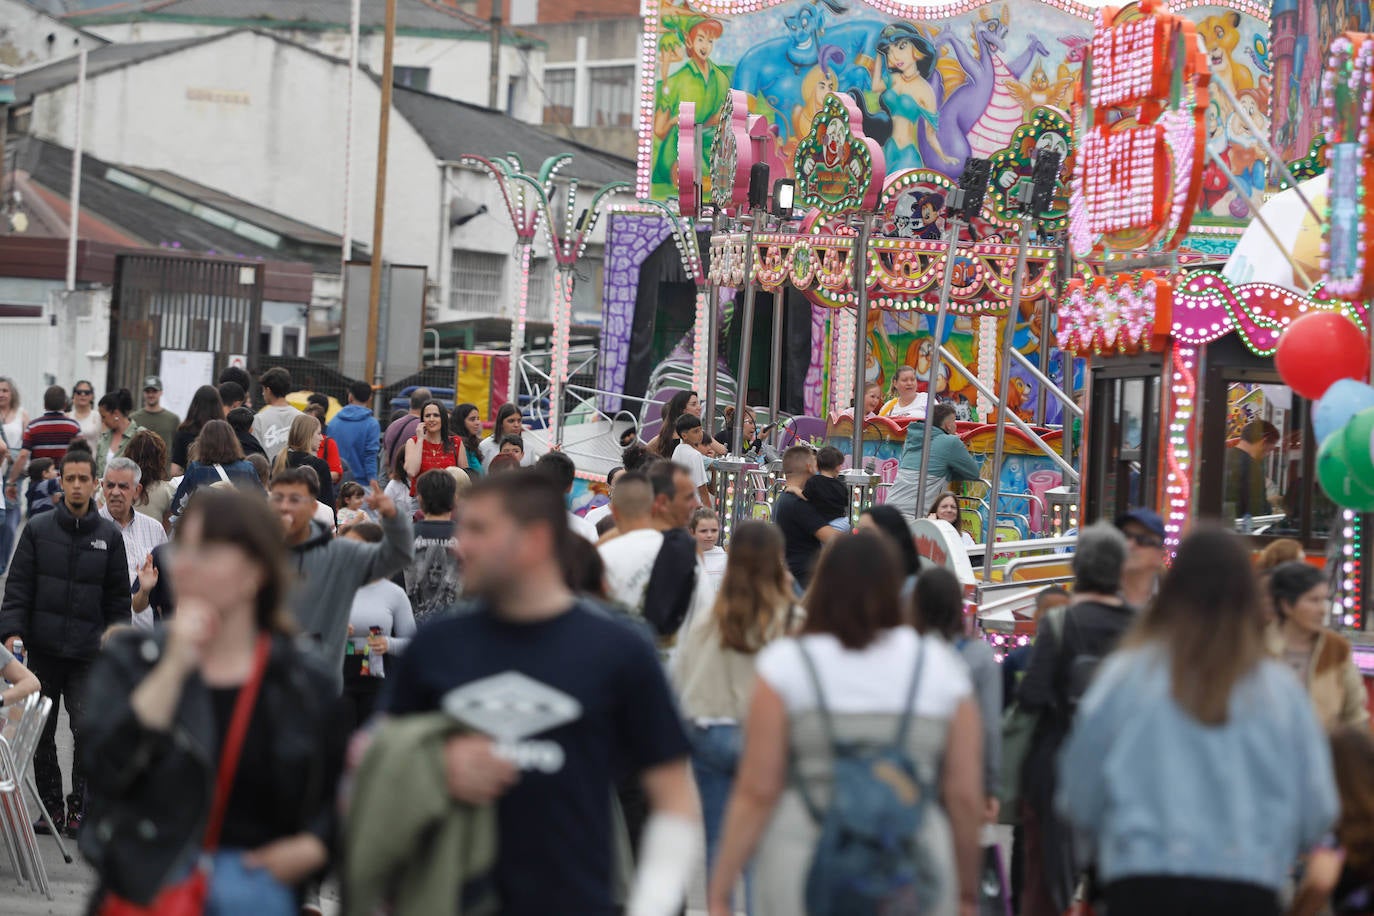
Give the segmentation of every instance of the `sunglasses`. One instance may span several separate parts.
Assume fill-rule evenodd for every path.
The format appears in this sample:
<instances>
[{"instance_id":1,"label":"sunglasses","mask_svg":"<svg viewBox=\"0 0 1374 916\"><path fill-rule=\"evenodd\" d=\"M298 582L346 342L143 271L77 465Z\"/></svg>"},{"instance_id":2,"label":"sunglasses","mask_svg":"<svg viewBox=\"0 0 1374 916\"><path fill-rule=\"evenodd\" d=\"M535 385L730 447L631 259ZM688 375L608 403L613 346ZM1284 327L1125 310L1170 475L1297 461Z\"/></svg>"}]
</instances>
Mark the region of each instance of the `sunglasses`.
<instances>
[{"instance_id":1,"label":"sunglasses","mask_svg":"<svg viewBox=\"0 0 1374 916\"><path fill-rule=\"evenodd\" d=\"M1163 540L1152 534L1144 533L1125 534L1127 540L1133 542L1139 546L1149 548L1158 548L1163 546Z\"/></svg>"},{"instance_id":2,"label":"sunglasses","mask_svg":"<svg viewBox=\"0 0 1374 916\"><path fill-rule=\"evenodd\" d=\"M76 390L72 393L77 396L93 396L94 393L93 390Z\"/></svg>"}]
</instances>

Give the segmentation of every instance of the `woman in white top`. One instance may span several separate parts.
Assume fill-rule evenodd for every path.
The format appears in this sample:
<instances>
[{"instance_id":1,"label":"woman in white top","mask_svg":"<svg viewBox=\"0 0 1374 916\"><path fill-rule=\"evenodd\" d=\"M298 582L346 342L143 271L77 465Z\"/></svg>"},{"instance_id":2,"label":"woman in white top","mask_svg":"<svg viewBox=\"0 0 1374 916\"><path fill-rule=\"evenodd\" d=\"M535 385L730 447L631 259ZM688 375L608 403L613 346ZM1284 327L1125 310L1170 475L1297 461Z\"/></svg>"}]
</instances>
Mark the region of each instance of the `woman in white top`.
<instances>
[{"instance_id":1,"label":"woman in white top","mask_svg":"<svg viewBox=\"0 0 1374 916\"><path fill-rule=\"evenodd\" d=\"M708 575L715 586L720 587L726 568L727 560L726 551L718 545L720 529L719 519L715 511L706 505L695 509L689 523L689 529L697 544L697 552Z\"/></svg>"},{"instance_id":2,"label":"woman in white top","mask_svg":"<svg viewBox=\"0 0 1374 916\"><path fill-rule=\"evenodd\" d=\"M708 872L715 860L726 804L740 759L741 733L755 679L755 658L765 645L792 630L800 615L793 604L791 579L784 558L784 543L779 529L764 521L745 521L735 531L723 582L710 612L691 617L683 634L673 674L689 729L692 746L692 765L701 800Z\"/></svg>"},{"instance_id":3,"label":"woman in white top","mask_svg":"<svg viewBox=\"0 0 1374 916\"><path fill-rule=\"evenodd\" d=\"M29 420L27 413L21 408L19 391L11 378L0 376L0 440L5 448L0 453L0 471L5 475L3 479L8 481L10 468L22 449L23 436ZM4 496L4 515L0 522L0 571L5 570L12 549L20 518L20 503L17 489L8 491L15 494L14 500Z\"/></svg>"},{"instance_id":4,"label":"woman in white top","mask_svg":"<svg viewBox=\"0 0 1374 916\"><path fill-rule=\"evenodd\" d=\"M880 415L895 419L904 418L919 420L925 420L928 400L927 394L919 390L920 381L915 368L903 365L899 367L893 382L894 397L881 407Z\"/></svg>"},{"instance_id":5,"label":"woman in white top","mask_svg":"<svg viewBox=\"0 0 1374 916\"><path fill-rule=\"evenodd\" d=\"M901 733L906 751L924 783L938 788L941 804L927 806L914 839L934 881L920 912L948 916L976 907L983 800L979 717L965 665L942 638L921 636L904 624L898 596L901 580L895 548L878 533L862 532L827 543L804 601L806 618L802 637L778 639L758 654L757 678L747 717L745 749L727 812L724 836L708 890L710 916L730 914L730 891L751 856L755 870L754 914L788 916L805 912L804 887L820 830L796 784L798 779L822 811L830 801L834 751L826 733L832 729L837 739L885 746ZM909 696L914 694L908 726L899 733Z\"/></svg>"},{"instance_id":6,"label":"woman in white top","mask_svg":"<svg viewBox=\"0 0 1374 916\"><path fill-rule=\"evenodd\" d=\"M943 520L952 525L960 535L961 542L966 548L976 546L975 542L969 533L963 527L956 495L949 490L940 494L930 508L927 517L933 520Z\"/></svg>"},{"instance_id":7,"label":"woman in white top","mask_svg":"<svg viewBox=\"0 0 1374 916\"><path fill-rule=\"evenodd\" d=\"M104 429L101 417L96 407L94 387L90 381L82 380L74 384L72 391L72 408L68 415L79 425L81 438L86 439L93 453Z\"/></svg>"}]
</instances>

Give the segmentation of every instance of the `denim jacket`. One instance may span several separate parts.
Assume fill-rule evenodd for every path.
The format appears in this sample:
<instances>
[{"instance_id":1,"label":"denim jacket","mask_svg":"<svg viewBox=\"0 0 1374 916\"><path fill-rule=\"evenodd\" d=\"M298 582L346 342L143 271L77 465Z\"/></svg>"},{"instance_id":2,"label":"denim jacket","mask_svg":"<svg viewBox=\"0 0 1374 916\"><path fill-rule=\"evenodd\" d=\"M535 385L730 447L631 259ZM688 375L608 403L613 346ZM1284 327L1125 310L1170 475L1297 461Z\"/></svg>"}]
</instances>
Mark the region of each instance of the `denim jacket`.
<instances>
[{"instance_id":1,"label":"denim jacket","mask_svg":"<svg viewBox=\"0 0 1374 916\"><path fill-rule=\"evenodd\" d=\"M1318 725L1302 686L1284 666L1266 658L1233 689L1226 723L1216 726L1203 725L1177 704L1171 693L1169 660L1158 647L1119 652L1105 662L1083 700L1061 758L1057 805L1062 815L1091 838L1102 882L1162 875L1243 882L1277 890L1287 879L1292 861L1321 838L1336 820L1339 808L1327 738Z\"/></svg>"}]
</instances>

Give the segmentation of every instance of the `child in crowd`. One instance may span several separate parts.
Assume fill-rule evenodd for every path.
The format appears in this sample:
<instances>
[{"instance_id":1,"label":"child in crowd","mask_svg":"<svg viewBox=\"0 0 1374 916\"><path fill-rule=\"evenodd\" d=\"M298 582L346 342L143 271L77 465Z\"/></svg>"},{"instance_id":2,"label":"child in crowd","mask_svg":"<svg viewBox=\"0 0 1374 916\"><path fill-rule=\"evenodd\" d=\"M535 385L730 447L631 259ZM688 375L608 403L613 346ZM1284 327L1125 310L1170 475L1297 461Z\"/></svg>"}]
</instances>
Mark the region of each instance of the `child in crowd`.
<instances>
[{"instance_id":1,"label":"child in crowd","mask_svg":"<svg viewBox=\"0 0 1374 916\"><path fill-rule=\"evenodd\" d=\"M29 462L26 472L29 480L29 485L26 492L27 518L31 519L44 512L52 510L62 495L56 466L51 458L36 458Z\"/></svg>"},{"instance_id":2,"label":"child in crowd","mask_svg":"<svg viewBox=\"0 0 1374 916\"><path fill-rule=\"evenodd\" d=\"M724 574L727 561L726 551L718 545L720 527L717 513L711 508L702 506L694 510L688 527L696 542L698 554L701 558L707 574L718 588Z\"/></svg>"},{"instance_id":3,"label":"child in crowd","mask_svg":"<svg viewBox=\"0 0 1374 916\"><path fill-rule=\"evenodd\" d=\"M369 520L363 508L366 492L360 483L349 481L341 485L338 496L336 533L342 534L357 523Z\"/></svg>"},{"instance_id":4,"label":"child in crowd","mask_svg":"<svg viewBox=\"0 0 1374 916\"><path fill-rule=\"evenodd\" d=\"M817 452L817 463L818 473L810 478L803 488L802 495L827 521L830 527L847 534L851 529L849 510L850 496L848 487L838 479L844 460L844 454L832 446L825 446Z\"/></svg>"},{"instance_id":5,"label":"child in crowd","mask_svg":"<svg viewBox=\"0 0 1374 916\"><path fill-rule=\"evenodd\" d=\"M673 451L671 458L673 463L682 467L689 473L693 486L697 490L699 504L704 506L709 505L711 498L708 485L709 481L704 458L700 448L704 440L704 429L699 418L691 414L684 414L675 422L675 431L680 441Z\"/></svg>"},{"instance_id":6,"label":"child in crowd","mask_svg":"<svg viewBox=\"0 0 1374 916\"><path fill-rule=\"evenodd\" d=\"M510 455L516 460L517 464L523 462L525 452L522 437L518 435L510 434L505 436L501 439L498 454L501 455Z\"/></svg>"},{"instance_id":7,"label":"child in crowd","mask_svg":"<svg viewBox=\"0 0 1374 916\"><path fill-rule=\"evenodd\" d=\"M383 493L392 499L397 507L398 512L409 518L414 518L416 511L416 500L411 496L409 478L404 469L404 450L398 448L391 472L390 478L384 488Z\"/></svg>"}]
</instances>

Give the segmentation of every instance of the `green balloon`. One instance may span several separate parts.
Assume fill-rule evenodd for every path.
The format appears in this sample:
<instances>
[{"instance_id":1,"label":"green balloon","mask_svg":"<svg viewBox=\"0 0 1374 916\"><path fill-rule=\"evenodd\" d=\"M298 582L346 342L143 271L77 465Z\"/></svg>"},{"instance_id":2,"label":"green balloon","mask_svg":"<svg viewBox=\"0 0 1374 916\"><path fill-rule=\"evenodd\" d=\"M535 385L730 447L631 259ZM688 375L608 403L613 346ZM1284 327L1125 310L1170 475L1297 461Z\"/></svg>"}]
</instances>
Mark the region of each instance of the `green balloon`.
<instances>
[{"instance_id":1,"label":"green balloon","mask_svg":"<svg viewBox=\"0 0 1374 916\"><path fill-rule=\"evenodd\" d=\"M1317 476L1322 488L1333 502L1340 506L1362 512L1374 511L1374 493L1361 484L1352 473L1348 458L1345 435L1343 430L1331 434L1323 443L1317 457Z\"/></svg>"},{"instance_id":2,"label":"green balloon","mask_svg":"<svg viewBox=\"0 0 1374 916\"><path fill-rule=\"evenodd\" d=\"M1342 430L1332 434L1343 436L1347 463L1357 483L1366 488L1374 488L1374 448L1371 444L1371 438L1374 434L1374 408L1368 408L1356 414L1345 426Z\"/></svg>"}]
</instances>

